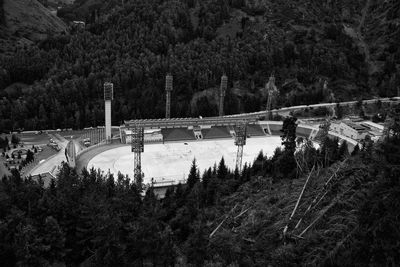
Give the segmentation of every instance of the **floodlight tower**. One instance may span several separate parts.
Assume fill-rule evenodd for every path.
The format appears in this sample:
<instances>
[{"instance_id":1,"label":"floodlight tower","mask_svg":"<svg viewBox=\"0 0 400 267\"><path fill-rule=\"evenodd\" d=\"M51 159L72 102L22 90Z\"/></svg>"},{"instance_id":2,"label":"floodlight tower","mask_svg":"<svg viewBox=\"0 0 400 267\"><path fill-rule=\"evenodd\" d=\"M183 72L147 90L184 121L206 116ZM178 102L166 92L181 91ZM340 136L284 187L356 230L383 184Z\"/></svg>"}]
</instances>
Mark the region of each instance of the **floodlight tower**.
<instances>
[{"instance_id":1,"label":"floodlight tower","mask_svg":"<svg viewBox=\"0 0 400 267\"><path fill-rule=\"evenodd\" d=\"M240 173L241 171L242 164L243 150L243 146L246 145L247 132L246 127L247 129L247 124L244 120L243 122L237 124L235 128L236 135L235 136L235 145L238 147L237 152L236 163L236 167Z\"/></svg>"},{"instance_id":2,"label":"floodlight tower","mask_svg":"<svg viewBox=\"0 0 400 267\"><path fill-rule=\"evenodd\" d=\"M266 111L266 115L267 113L266 119L269 120L271 119L271 112L272 102L275 101L275 98L278 93L278 90L275 84L275 79L274 75L271 75L267 84L266 85L266 89L268 93L268 97Z\"/></svg>"},{"instance_id":3,"label":"floodlight tower","mask_svg":"<svg viewBox=\"0 0 400 267\"><path fill-rule=\"evenodd\" d=\"M226 75L227 74L223 74L221 78L220 90L219 107L219 115L220 117L224 115L224 100L225 94L227 87L227 83L228 79Z\"/></svg>"},{"instance_id":4,"label":"floodlight tower","mask_svg":"<svg viewBox=\"0 0 400 267\"><path fill-rule=\"evenodd\" d=\"M104 85L104 90L105 110L105 138L107 142L107 143L111 142L111 102L113 99L113 83L107 82L105 82Z\"/></svg>"},{"instance_id":5,"label":"floodlight tower","mask_svg":"<svg viewBox=\"0 0 400 267\"><path fill-rule=\"evenodd\" d=\"M142 182L141 160L141 153L144 152L144 128L137 125L135 125L132 129L131 147L134 154L134 180L135 184L141 188Z\"/></svg>"},{"instance_id":6,"label":"floodlight tower","mask_svg":"<svg viewBox=\"0 0 400 267\"><path fill-rule=\"evenodd\" d=\"M170 117L171 99L171 92L173 88L173 77L172 75L168 73L166 76L165 90L166 92L166 118L169 119Z\"/></svg>"}]
</instances>

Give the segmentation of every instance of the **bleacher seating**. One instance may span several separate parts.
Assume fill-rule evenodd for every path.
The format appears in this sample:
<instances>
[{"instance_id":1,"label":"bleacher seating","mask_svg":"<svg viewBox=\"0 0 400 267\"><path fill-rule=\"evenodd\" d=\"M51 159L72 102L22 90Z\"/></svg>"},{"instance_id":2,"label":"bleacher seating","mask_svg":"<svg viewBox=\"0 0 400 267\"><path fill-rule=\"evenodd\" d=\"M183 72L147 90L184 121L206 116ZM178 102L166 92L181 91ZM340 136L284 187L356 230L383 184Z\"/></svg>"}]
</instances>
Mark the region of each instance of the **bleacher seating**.
<instances>
[{"instance_id":1,"label":"bleacher seating","mask_svg":"<svg viewBox=\"0 0 400 267\"><path fill-rule=\"evenodd\" d=\"M189 130L185 128L164 128L166 129L161 129L162 134L164 139L164 141L175 141L192 140L196 140L195 138L192 130Z\"/></svg>"},{"instance_id":2,"label":"bleacher seating","mask_svg":"<svg viewBox=\"0 0 400 267\"><path fill-rule=\"evenodd\" d=\"M299 136L305 137L308 138L310 136L312 129L301 127L297 127L296 131L296 135Z\"/></svg>"},{"instance_id":3,"label":"bleacher seating","mask_svg":"<svg viewBox=\"0 0 400 267\"><path fill-rule=\"evenodd\" d=\"M216 126L208 129L202 129L203 137L205 139L209 139L226 138L230 138L231 136L227 127L220 127Z\"/></svg>"},{"instance_id":4,"label":"bleacher seating","mask_svg":"<svg viewBox=\"0 0 400 267\"><path fill-rule=\"evenodd\" d=\"M247 125L247 135L250 136L265 136L265 133L264 133L262 128L258 125Z\"/></svg>"},{"instance_id":5,"label":"bleacher seating","mask_svg":"<svg viewBox=\"0 0 400 267\"><path fill-rule=\"evenodd\" d=\"M269 127L271 131L271 134L274 135L280 135L282 134L281 129L282 129L282 125L280 125L270 124Z\"/></svg>"}]
</instances>

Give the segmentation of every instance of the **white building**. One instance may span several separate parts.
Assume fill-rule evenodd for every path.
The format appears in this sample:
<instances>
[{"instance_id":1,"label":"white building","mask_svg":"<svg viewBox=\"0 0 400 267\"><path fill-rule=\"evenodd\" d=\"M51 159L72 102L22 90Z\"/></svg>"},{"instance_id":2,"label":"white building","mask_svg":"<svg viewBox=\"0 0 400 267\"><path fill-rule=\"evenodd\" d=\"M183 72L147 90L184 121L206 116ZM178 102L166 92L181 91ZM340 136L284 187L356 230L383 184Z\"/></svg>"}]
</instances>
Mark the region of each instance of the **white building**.
<instances>
[{"instance_id":1,"label":"white building","mask_svg":"<svg viewBox=\"0 0 400 267\"><path fill-rule=\"evenodd\" d=\"M364 121L360 124L363 126L368 129L369 135L370 135L372 140L374 141L378 141L382 137L384 129L384 126L370 121Z\"/></svg>"},{"instance_id":2,"label":"white building","mask_svg":"<svg viewBox=\"0 0 400 267\"><path fill-rule=\"evenodd\" d=\"M354 140L361 140L365 138L368 133L368 129L365 127L359 124L357 124L351 121L343 121L339 123L332 123L331 126L330 130L339 134L350 138Z\"/></svg>"},{"instance_id":3,"label":"white building","mask_svg":"<svg viewBox=\"0 0 400 267\"><path fill-rule=\"evenodd\" d=\"M370 121L363 121L361 124L361 125L367 127L365 128L370 128L371 130L379 132L383 132L384 128L384 126L380 124L375 123Z\"/></svg>"}]
</instances>

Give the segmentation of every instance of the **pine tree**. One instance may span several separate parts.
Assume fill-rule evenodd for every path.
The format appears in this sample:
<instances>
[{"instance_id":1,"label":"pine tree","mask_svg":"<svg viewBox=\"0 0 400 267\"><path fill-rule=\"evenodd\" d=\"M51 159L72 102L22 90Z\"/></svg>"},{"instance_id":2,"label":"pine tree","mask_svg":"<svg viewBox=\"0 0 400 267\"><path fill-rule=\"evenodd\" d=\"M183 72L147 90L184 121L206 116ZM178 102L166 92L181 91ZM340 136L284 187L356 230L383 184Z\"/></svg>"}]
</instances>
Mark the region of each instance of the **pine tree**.
<instances>
[{"instance_id":1,"label":"pine tree","mask_svg":"<svg viewBox=\"0 0 400 267\"><path fill-rule=\"evenodd\" d=\"M228 173L228 169L225 164L224 158L222 157L220 162L218 166L217 173L217 175L218 179L222 179L226 178L226 177Z\"/></svg>"},{"instance_id":2,"label":"pine tree","mask_svg":"<svg viewBox=\"0 0 400 267\"><path fill-rule=\"evenodd\" d=\"M193 264L196 266L203 266L204 263L207 258L207 247L208 243L205 231L206 225L202 223L201 223L195 227L194 232L193 234L189 236L187 243L186 241L185 252L186 256L187 254L188 262Z\"/></svg>"},{"instance_id":3,"label":"pine tree","mask_svg":"<svg viewBox=\"0 0 400 267\"><path fill-rule=\"evenodd\" d=\"M26 162L28 163L34 161L34 153L30 150L28 150L26 158Z\"/></svg>"},{"instance_id":4,"label":"pine tree","mask_svg":"<svg viewBox=\"0 0 400 267\"><path fill-rule=\"evenodd\" d=\"M357 155L359 153L360 149L358 143L354 148L352 152L351 153L352 156Z\"/></svg>"},{"instance_id":5,"label":"pine tree","mask_svg":"<svg viewBox=\"0 0 400 267\"><path fill-rule=\"evenodd\" d=\"M20 138L15 134L12 134L11 138L11 142L14 146L18 144L20 142ZM8 140L7 141L8 143Z\"/></svg>"},{"instance_id":6,"label":"pine tree","mask_svg":"<svg viewBox=\"0 0 400 267\"><path fill-rule=\"evenodd\" d=\"M187 182L187 186L188 190L191 190L196 183L200 181L199 173L198 172L196 163L196 159L193 159L190 171L188 177Z\"/></svg>"},{"instance_id":7,"label":"pine tree","mask_svg":"<svg viewBox=\"0 0 400 267\"><path fill-rule=\"evenodd\" d=\"M289 117L284 120L281 132L282 132L281 138L282 140L282 145L284 146L284 150L281 157L279 159L278 164L280 173L283 175L283 178L295 178L296 164L295 160L294 155L296 148L296 131L297 123L296 125L297 118L293 117Z\"/></svg>"},{"instance_id":8,"label":"pine tree","mask_svg":"<svg viewBox=\"0 0 400 267\"><path fill-rule=\"evenodd\" d=\"M345 157L349 155L348 148L346 140L344 140L340 146L338 152L339 159L341 159L341 160L345 158Z\"/></svg>"}]
</instances>

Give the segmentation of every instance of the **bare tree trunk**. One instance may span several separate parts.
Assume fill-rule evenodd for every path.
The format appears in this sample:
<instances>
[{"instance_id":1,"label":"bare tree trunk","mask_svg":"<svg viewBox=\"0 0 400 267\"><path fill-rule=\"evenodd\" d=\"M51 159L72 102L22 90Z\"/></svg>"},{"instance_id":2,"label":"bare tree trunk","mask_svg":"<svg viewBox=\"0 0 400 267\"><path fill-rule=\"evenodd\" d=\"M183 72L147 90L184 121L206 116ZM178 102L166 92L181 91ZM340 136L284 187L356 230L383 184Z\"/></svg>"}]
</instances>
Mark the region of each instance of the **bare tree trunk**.
<instances>
[{"instance_id":1,"label":"bare tree trunk","mask_svg":"<svg viewBox=\"0 0 400 267\"><path fill-rule=\"evenodd\" d=\"M288 222L284 228L283 232L283 236L285 239L289 224L291 221L297 209L301 199L304 193L305 189L312 174L315 166L314 165L308 176L300 194L298 198L295 206L290 217Z\"/></svg>"},{"instance_id":2,"label":"bare tree trunk","mask_svg":"<svg viewBox=\"0 0 400 267\"><path fill-rule=\"evenodd\" d=\"M229 217L229 216L236 208L238 204L236 204L225 217L221 223L215 228L209 236L210 239L218 230L222 225Z\"/></svg>"}]
</instances>

